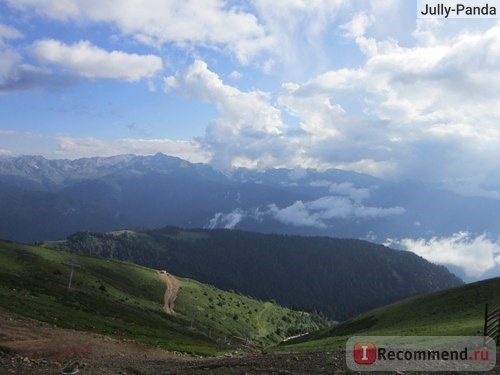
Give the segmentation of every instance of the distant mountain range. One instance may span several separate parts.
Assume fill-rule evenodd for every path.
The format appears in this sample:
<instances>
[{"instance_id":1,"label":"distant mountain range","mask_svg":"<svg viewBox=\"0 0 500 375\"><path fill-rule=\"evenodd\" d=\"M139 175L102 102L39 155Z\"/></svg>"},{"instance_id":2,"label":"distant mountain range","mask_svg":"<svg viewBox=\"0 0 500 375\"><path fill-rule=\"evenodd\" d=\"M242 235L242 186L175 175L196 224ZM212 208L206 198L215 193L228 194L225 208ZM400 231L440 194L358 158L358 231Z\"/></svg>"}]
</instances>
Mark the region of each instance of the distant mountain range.
<instances>
[{"instance_id":1,"label":"distant mountain range","mask_svg":"<svg viewBox=\"0 0 500 375\"><path fill-rule=\"evenodd\" d=\"M322 312L332 319L343 320L365 311L411 296L461 285L462 281L441 266L434 265L411 252L394 250L362 240L264 234L234 230L183 230L172 226L160 230L122 231L107 233L80 232L70 236L66 241L46 242L45 247L82 252L83 254L129 261L156 269L166 268L175 275L192 278L226 290L234 290L264 300L275 299L278 303L297 309Z\"/></svg>"},{"instance_id":2,"label":"distant mountain range","mask_svg":"<svg viewBox=\"0 0 500 375\"><path fill-rule=\"evenodd\" d=\"M189 228L235 228L262 232L359 238L382 242L387 238L446 236L465 230L475 233L489 233L495 236L500 235L500 202L493 199L461 196L455 193L412 181L389 182L366 175L341 170L277 169L262 171L238 169L225 174L205 164L193 164L177 158L158 154L151 156L123 155L103 158L99 157L74 160L48 160L40 156L0 157L0 238L28 242L62 238L79 230L102 231L139 227L159 227L174 225Z\"/></svg>"}]
</instances>

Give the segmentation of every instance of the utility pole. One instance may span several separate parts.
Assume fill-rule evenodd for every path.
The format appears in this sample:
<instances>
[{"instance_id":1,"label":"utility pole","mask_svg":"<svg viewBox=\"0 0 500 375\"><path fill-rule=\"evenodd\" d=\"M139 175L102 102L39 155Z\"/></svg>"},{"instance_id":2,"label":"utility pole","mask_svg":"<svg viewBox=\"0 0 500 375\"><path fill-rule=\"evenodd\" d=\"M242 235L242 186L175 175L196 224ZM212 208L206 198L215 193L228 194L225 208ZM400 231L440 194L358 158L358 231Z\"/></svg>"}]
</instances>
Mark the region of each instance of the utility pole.
<instances>
[{"instance_id":1,"label":"utility pole","mask_svg":"<svg viewBox=\"0 0 500 375\"><path fill-rule=\"evenodd\" d=\"M193 328L193 324L196 316L197 314L197 309L194 307L193 306L191 313L193 314L191 314L192 316L191 317L190 328Z\"/></svg>"},{"instance_id":2,"label":"utility pole","mask_svg":"<svg viewBox=\"0 0 500 375\"><path fill-rule=\"evenodd\" d=\"M71 261L65 264L71 267L71 268L68 285L67 288L69 290L71 290L72 278L73 280L74 271L75 267L80 268L81 266L75 262L73 261Z\"/></svg>"}]
</instances>

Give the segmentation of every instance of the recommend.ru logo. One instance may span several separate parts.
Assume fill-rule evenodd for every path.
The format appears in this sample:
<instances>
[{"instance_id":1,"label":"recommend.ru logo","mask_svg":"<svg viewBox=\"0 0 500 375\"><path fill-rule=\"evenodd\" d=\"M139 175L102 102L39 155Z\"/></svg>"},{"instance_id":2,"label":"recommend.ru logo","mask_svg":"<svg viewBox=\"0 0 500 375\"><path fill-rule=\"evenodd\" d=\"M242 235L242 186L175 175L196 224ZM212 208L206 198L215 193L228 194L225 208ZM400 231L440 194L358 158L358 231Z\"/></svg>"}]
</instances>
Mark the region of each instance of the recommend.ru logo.
<instances>
[{"instance_id":1,"label":"recommend.ru logo","mask_svg":"<svg viewBox=\"0 0 500 375\"><path fill-rule=\"evenodd\" d=\"M488 371L494 368L496 363L496 346L494 340L489 337L465 336L356 336L349 339L346 345L346 361L349 368L354 371Z\"/></svg>"}]
</instances>

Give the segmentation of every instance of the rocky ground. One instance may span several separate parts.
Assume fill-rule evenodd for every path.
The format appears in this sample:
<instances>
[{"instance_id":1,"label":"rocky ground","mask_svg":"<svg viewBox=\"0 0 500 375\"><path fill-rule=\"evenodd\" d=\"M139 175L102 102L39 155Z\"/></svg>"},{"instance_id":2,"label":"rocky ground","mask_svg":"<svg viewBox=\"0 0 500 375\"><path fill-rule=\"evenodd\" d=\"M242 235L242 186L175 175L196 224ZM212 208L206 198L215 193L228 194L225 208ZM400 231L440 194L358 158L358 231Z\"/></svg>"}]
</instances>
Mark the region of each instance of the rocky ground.
<instances>
[{"instance_id":1,"label":"rocky ground","mask_svg":"<svg viewBox=\"0 0 500 375\"><path fill-rule=\"evenodd\" d=\"M103 336L63 329L0 310L0 374L65 374L75 373L82 374L128 374L132 375L185 374L305 374L340 374L349 373L346 368L344 352L301 353L247 354L235 352L216 358L195 358L144 346L130 341L111 339ZM500 366L498 366L487 374L500 374ZM500 351L497 351L497 364L500 363Z\"/></svg>"}]
</instances>

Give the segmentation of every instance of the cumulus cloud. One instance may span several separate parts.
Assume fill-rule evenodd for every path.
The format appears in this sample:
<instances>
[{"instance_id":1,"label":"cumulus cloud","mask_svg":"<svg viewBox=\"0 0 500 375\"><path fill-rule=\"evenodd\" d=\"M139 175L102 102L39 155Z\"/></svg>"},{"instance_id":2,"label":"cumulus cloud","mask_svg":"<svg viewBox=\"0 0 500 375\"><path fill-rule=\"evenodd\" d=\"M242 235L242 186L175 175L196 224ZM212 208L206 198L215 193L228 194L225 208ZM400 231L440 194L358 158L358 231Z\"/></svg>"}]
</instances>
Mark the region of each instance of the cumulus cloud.
<instances>
[{"instance_id":1,"label":"cumulus cloud","mask_svg":"<svg viewBox=\"0 0 500 375\"><path fill-rule=\"evenodd\" d=\"M235 55L241 62L246 63L262 51L270 49L274 43L259 23L256 16L248 12L244 12L240 6L230 6L226 1L218 0L199 1L193 0L178 1L172 0L131 0L127 1L111 0L104 2L81 0L65 0L61 1L43 0L7 0L10 6L26 12L34 11L41 15L61 21L67 21L109 23L115 26L122 34L142 43L156 47L169 43L183 47L191 45L214 48L225 47Z\"/></svg>"},{"instance_id":2,"label":"cumulus cloud","mask_svg":"<svg viewBox=\"0 0 500 375\"><path fill-rule=\"evenodd\" d=\"M214 162L218 167L241 166L252 168L301 166L316 168L341 168L389 178L419 178L436 183L455 185L478 185L492 177L499 166L500 153L499 107L495 104L500 100L497 79L500 75L500 26L496 25L483 30L471 30L441 37L432 25L419 24L419 33L426 31L436 37L431 43L428 38L414 39L415 46L402 46L394 39L378 40L368 35L374 18L369 14L358 13L345 25L346 37L370 43L370 51L360 48L366 56L360 66L330 70L302 84L290 82L283 84L277 93L264 93L254 90L246 92L226 84L200 60L186 70L166 79L166 88L213 103L220 109L221 117L212 121L201 141L215 156ZM283 113L296 119L299 126L286 126ZM382 1L379 8L387 9Z\"/></svg>"},{"instance_id":3,"label":"cumulus cloud","mask_svg":"<svg viewBox=\"0 0 500 375\"><path fill-rule=\"evenodd\" d=\"M466 275L470 277L480 277L488 271L496 267L500 267L500 242L488 238L485 234L479 235L474 237L471 233L464 231L456 233L449 237L434 237L428 240L424 239L416 239L388 240L387 245L398 245L430 261L438 264L455 266L463 269Z\"/></svg>"},{"instance_id":4,"label":"cumulus cloud","mask_svg":"<svg viewBox=\"0 0 500 375\"><path fill-rule=\"evenodd\" d=\"M392 167L391 162L382 159L389 154L383 144L372 144L373 140L381 137L378 133L383 132L382 128L367 130L358 125L354 126L342 108L337 105L332 105L328 98L311 97L296 97L288 91L294 92L298 86L284 87L278 98L278 104L272 103L272 94L255 90L243 91L223 82L217 74L209 69L205 61L197 60L186 70L165 78L164 85L167 92L171 91L212 103L219 109L221 117L210 122L207 127L205 135L198 140L215 156L211 162L219 168L242 167L263 169L270 167L294 167L298 165L307 168L324 169L334 167L349 168L381 174ZM300 131L287 127L282 118L283 108L291 114L301 118ZM358 137L357 144L349 143L350 137ZM376 157L383 160L374 160L369 157Z\"/></svg>"},{"instance_id":5,"label":"cumulus cloud","mask_svg":"<svg viewBox=\"0 0 500 375\"><path fill-rule=\"evenodd\" d=\"M458 179L469 178L468 184L491 178L493 171L499 168L500 132L498 125L500 110L496 104L500 99L498 88L500 73L500 25L495 25L483 30L471 30L441 37L433 27L420 24L419 33L427 32L427 37L418 39L413 47L403 47L395 40L370 40L370 50L361 49L365 54L365 60L359 67L330 70L303 84L285 83L277 99L283 109L300 120L300 127L309 137L301 137L308 156L337 167L367 172L374 175L407 178L417 176L431 182L454 181L456 186ZM345 27L351 38L369 38L364 36L368 22L365 16L357 16ZM362 117L346 110L343 103L360 107ZM431 42L428 35L434 35Z\"/></svg>"},{"instance_id":6,"label":"cumulus cloud","mask_svg":"<svg viewBox=\"0 0 500 375\"><path fill-rule=\"evenodd\" d=\"M130 82L137 81L143 78L151 77L162 69L162 61L158 56L131 54L120 51L113 51L109 52L93 45L88 41L80 41L71 45L67 45L59 41L51 40L41 40L34 43L33 48L33 52L37 58L42 61L58 65L70 71L75 74L90 78L108 78L124 80Z\"/></svg>"},{"instance_id":7,"label":"cumulus cloud","mask_svg":"<svg viewBox=\"0 0 500 375\"><path fill-rule=\"evenodd\" d=\"M11 45L12 41L23 38L23 34L18 30L10 26L0 23L0 93L5 93L36 88L43 88L51 90L64 88L74 83L74 79L65 75L55 76L47 69L34 66L25 62L23 57L17 49Z\"/></svg>"},{"instance_id":8,"label":"cumulus cloud","mask_svg":"<svg viewBox=\"0 0 500 375\"><path fill-rule=\"evenodd\" d=\"M197 98L201 100L215 104L221 113L222 117L211 122L207 127L205 136L200 140L214 155L213 163L220 167L249 166L253 161L257 160L268 165L279 162L285 158L284 145L282 137L285 126L281 118L280 111L269 103L265 93L257 91L245 92L224 83L217 74L209 70L207 64L201 60L197 60L184 72L165 78L165 87L167 91L174 90L178 93Z\"/></svg>"}]
</instances>

